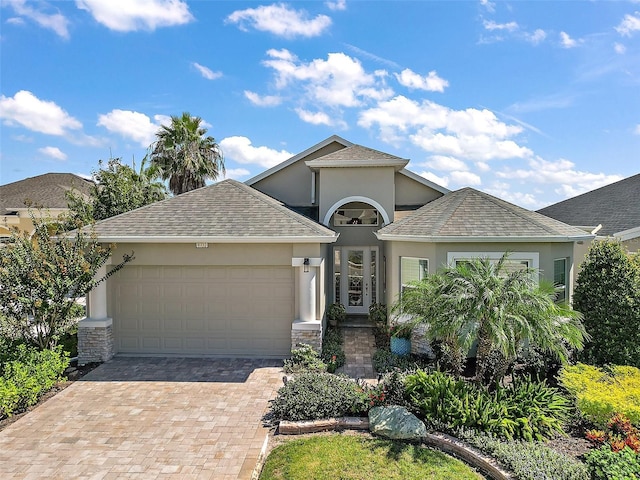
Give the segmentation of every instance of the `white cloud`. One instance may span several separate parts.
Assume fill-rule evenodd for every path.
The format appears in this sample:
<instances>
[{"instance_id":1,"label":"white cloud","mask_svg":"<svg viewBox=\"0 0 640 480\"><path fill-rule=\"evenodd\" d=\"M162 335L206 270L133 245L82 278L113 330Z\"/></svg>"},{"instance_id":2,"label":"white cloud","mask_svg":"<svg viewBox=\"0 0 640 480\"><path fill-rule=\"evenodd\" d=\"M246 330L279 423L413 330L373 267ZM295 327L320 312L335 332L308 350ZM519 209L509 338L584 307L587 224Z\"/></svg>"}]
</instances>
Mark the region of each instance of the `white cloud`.
<instances>
[{"instance_id":1,"label":"white cloud","mask_svg":"<svg viewBox=\"0 0 640 480\"><path fill-rule=\"evenodd\" d=\"M436 92L444 92L444 89L449 86L449 82L446 80L439 77L436 71L430 71L428 75L424 77L407 68L399 74L396 73L395 76L400 84L411 89L417 89Z\"/></svg>"},{"instance_id":2,"label":"white cloud","mask_svg":"<svg viewBox=\"0 0 640 480\"><path fill-rule=\"evenodd\" d=\"M541 29L537 29L532 33L525 33L525 39L529 42L534 45L537 45L543 41L544 41L547 35L545 31Z\"/></svg>"},{"instance_id":3,"label":"white cloud","mask_svg":"<svg viewBox=\"0 0 640 480\"><path fill-rule=\"evenodd\" d=\"M390 100L378 103L376 107L365 110L360 113L358 124L364 128L379 127L382 140L392 143L396 143L408 138L416 145L435 155L442 155L474 161L486 161L494 159L525 158L533 155L530 149L520 146L510 138L522 132L522 126L508 125L498 120L494 113L488 110L479 110L471 108L464 110L456 110L425 100L420 103L402 96L397 96Z\"/></svg>"},{"instance_id":4,"label":"white cloud","mask_svg":"<svg viewBox=\"0 0 640 480\"><path fill-rule=\"evenodd\" d=\"M399 69L401 68L400 65L393 61L379 56L372 53L364 50L351 44L345 43L345 45L348 49L352 51L361 57L364 57L374 61L388 66L392 68Z\"/></svg>"},{"instance_id":5,"label":"white cloud","mask_svg":"<svg viewBox=\"0 0 640 480\"><path fill-rule=\"evenodd\" d=\"M489 20L484 20L483 24L485 29L491 31L505 31L512 32L516 31L519 27L518 22L512 21L507 23L499 24L492 20L488 21Z\"/></svg>"},{"instance_id":6,"label":"white cloud","mask_svg":"<svg viewBox=\"0 0 640 480\"><path fill-rule=\"evenodd\" d=\"M263 62L264 66L274 69L276 77L276 88L281 89L288 88L288 93L293 85L299 84L303 90L303 94L310 102L337 107L353 107L361 105L364 99L377 99L386 98L393 93L384 83L384 76L380 74L367 74L359 61L343 53L329 53L327 60L316 59L306 63L299 61L297 57L286 49L280 50L272 49L266 52L270 59Z\"/></svg>"},{"instance_id":7,"label":"white cloud","mask_svg":"<svg viewBox=\"0 0 640 480\"><path fill-rule=\"evenodd\" d=\"M616 42L615 44L614 42L614 51L618 54L623 54L626 52L626 48L625 45L621 44Z\"/></svg>"},{"instance_id":8,"label":"white cloud","mask_svg":"<svg viewBox=\"0 0 640 480\"><path fill-rule=\"evenodd\" d=\"M224 178L230 178L235 179L239 178L246 177L251 173L250 171L244 168L236 168L234 169L226 169L225 175Z\"/></svg>"},{"instance_id":9,"label":"white cloud","mask_svg":"<svg viewBox=\"0 0 640 480\"><path fill-rule=\"evenodd\" d=\"M562 31L560 33L560 37L561 45L562 47L567 49L574 48L578 46L578 41L570 37L566 32Z\"/></svg>"},{"instance_id":10,"label":"white cloud","mask_svg":"<svg viewBox=\"0 0 640 480\"><path fill-rule=\"evenodd\" d=\"M480 4L487 9L487 11L491 12L492 14L495 10L495 3L488 0L480 0Z\"/></svg>"},{"instance_id":11,"label":"white cloud","mask_svg":"<svg viewBox=\"0 0 640 480\"><path fill-rule=\"evenodd\" d=\"M326 6L331 10L336 11L341 11L346 10L347 6L346 5L346 0L336 0L334 1L329 1L325 2Z\"/></svg>"},{"instance_id":12,"label":"white cloud","mask_svg":"<svg viewBox=\"0 0 640 480\"><path fill-rule=\"evenodd\" d=\"M627 14L623 19L619 25L615 27L616 31L623 36L631 36L635 32L640 30L640 12L636 12L633 14Z\"/></svg>"},{"instance_id":13,"label":"white cloud","mask_svg":"<svg viewBox=\"0 0 640 480\"><path fill-rule=\"evenodd\" d=\"M307 123L318 125L326 125L330 126L334 124L333 123L327 113L321 112L310 112L300 108L298 108L295 110L298 115L300 119Z\"/></svg>"},{"instance_id":14,"label":"white cloud","mask_svg":"<svg viewBox=\"0 0 640 480\"><path fill-rule=\"evenodd\" d=\"M437 170L444 171L464 171L468 170L467 164L458 159L453 157L438 155L434 155L429 158L429 161L424 164L424 166Z\"/></svg>"},{"instance_id":15,"label":"white cloud","mask_svg":"<svg viewBox=\"0 0 640 480\"><path fill-rule=\"evenodd\" d=\"M58 148L56 147L49 146L43 147L37 150L44 155L48 156L55 159L63 161L67 159L67 155Z\"/></svg>"},{"instance_id":16,"label":"white cloud","mask_svg":"<svg viewBox=\"0 0 640 480\"><path fill-rule=\"evenodd\" d=\"M196 62L191 63L195 69L206 79L210 80L214 80L219 78L223 76L224 75L220 72L215 72L210 69L207 67L200 64Z\"/></svg>"},{"instance_id":17,"label":"white cloud","mask_svg":"<svg viewBox=\"0 0 640 480\"><path fill-rule=\"evenodd\" d=\"M95 20L112 30L124 32L143 30L153 31L157 28L185 24L195 19L190 12L187 4L180 0L151 0L121 1L87 0L76 0L76 5L79 9L87 11L93 16Z\"/></svg>"},{"instance_id":18,"label":"white cloud","mask_svg":"<svg viewBox=\"0 0 640 480\"><path fill-rule=\"evenodd\" d=\"M566 197L573 196L598 188L602 186L622 179L622 176L576 170L573 162L563 159L553 162L538 157L528 160L529 169L507 169L495 173L497 177L508 180L519 180L528 184L537 183L547 186L556 185L555 192Z\"/></svg>"},{"instance_id":19,"label":"white cloud","mask_svg":"<svg viewBox=\"0 0 640 480\"><path fill-rule=\"evenodd\" d=\"M133 111L115 109L108 113L99 115L97 126L103 126L108 130L121 136L135 141L144 147L148 147L155 139L155 135L162 123L167 123L168 116L158 116L154 117L157 123L153 123L149 117L145 114Z\"/></svg>"},{"instance_id":20,"label":"white cloud","mask_svg":"<svg viewBox=\"0 0 640 480\"><path fill-rule=\"evenodd\" d=\"M42 100L38 99L31 91L21 90L11 97L0 96L0 117L5 125L14 126L18 124L23 126L30 130L46 134L62 136L68 134L70 130L77 130L82 128L82 124L78 120L71 116L54 102Z\"/></svg>"},{"instance_id":21,"label":"white cloud","mask_svg":"<svg viewBox=\"0 0 640 480\"><path fill-rule=\"evenodd\" d=\"M249 138L242 136L233 136L222 139L219 143L222 149L226 159L230 159L241 164L256 164L264 168L271 168L294 155L284 150L278 151L265 146L256 147L252 145Z\"/></svg>"},{"instance_id":22,"label":"white cloud","mask_svg":"<svg viewBox=\"0 0 640 480\"><path fill-rule=\"evenodd\" d=\"M65 16L59 13L44 13L46 9L52 9L48 3L44 2L40 2L35 5L31 2L28 6L26 0L6 0L2 3L12 7L15 13L21 17L25 17L35 22L42 27L53 31L62 38L69 39L68 27L69 21ZM23 22L22 18L18 19L9 19L11 23L18 24Z\"/></svg>"},{"instance_id":23,"label":"white cloud","mask_svg":"<svg viewBox=\"0 0 640 480\"><path fill-rule=\"evenodd\" d=\"M306 37L313 37L322 34L332 23L330 18L325 15L318 15L311 19L306 11L290 9L286 4L279 3L267 6L262 6L235 11L227 17L226 22L237 24L241 30L247 31L249 26L260 31L264 31L287 38L291 38L299 36Z\"/></svg>"},{"instance_id":24,"label":"white cloud","mask_svg":"<svg viewBox=\"0 0 640 480\"><path fill-rule=\"evenodd\" d=\"M472 185L476 186L482 183L481 179L478 175L471 172L465 171L454 171L449 174L451 179L451 182L457 185L464 185L462 186Z\"/></svg>"},{"instance_id":25,"label":"white cloud","mask_svg":"<svg viewBox=\"0 0 640 480\"><path fill-rule=\"evenodd\" d=\"M488 163L479 161L475 163L475 165L478 169L479 170L483 172L486 172L490 170L490 166Z\"/></svg>"},{"instance_id":26,"label":"white cloud","mask_svg":"<svg viewBox=\"0 0 640 480\"><path fill-rule=\"evenodd\" d=\"M425 171L418 174L421 176L441 186L446 187L449 185L449 179L446 177L440 177L432 173L432 172Z\"/></svg>"},{"instance_id":27,"label":"white cloud","mask_svg":"<svg viewBox=\"0 0 640 480\"><path fill-rule=\"evenodd\" d=\"M270 107L280 105L282 102L282 98L279 96L273 96L267 95L261 96L256 93L251 91L245 90L244 93L245 97L253 104L257 106L264 107Z\"/></svg>"},{"instance_id":28,"label":"white cloud","mask_svg":"<svg viewBox=\"0 0 640 480\"><path fill-rule=\"evenodd\" d=\"M500 183L496 183L492 187L483 189L488 193L501 199L521 206L530 209L535 209L542 206L541 202L531 193L515 192L510 191L508 184Z\"/></svg>"},{"instance_id":29,"label":"white cloud","mask_svg":"<svg viewBox=\"0 0 640 480\"><path fill-rule=\"evenodd\" d=\"M640 135L640 124L638 124L635 128L634 132L636 135Z\"/></svg>"}]
</instances>

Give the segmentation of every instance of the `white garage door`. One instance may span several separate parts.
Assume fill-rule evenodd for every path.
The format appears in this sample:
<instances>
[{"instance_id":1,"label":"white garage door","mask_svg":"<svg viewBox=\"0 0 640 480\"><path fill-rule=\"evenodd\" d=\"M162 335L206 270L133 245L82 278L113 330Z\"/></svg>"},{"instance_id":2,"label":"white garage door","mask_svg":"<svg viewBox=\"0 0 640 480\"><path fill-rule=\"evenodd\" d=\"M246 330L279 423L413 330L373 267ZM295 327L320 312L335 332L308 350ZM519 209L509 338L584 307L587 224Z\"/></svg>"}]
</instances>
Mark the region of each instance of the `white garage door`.
<instances>
[{"instance_id":1,"label":"white garage door","mask_svg":"<svg viewBox=\"0 0 640 480\"><path fill-rule=\"evenodd\" d=\"M231 267L127 266L111 278L110 297L110 310L112 317L116 353L211 355L243 357L287 356L291 351L291 325L294 315L294 280L292 267Z\"/></svg>"}]
</instances>

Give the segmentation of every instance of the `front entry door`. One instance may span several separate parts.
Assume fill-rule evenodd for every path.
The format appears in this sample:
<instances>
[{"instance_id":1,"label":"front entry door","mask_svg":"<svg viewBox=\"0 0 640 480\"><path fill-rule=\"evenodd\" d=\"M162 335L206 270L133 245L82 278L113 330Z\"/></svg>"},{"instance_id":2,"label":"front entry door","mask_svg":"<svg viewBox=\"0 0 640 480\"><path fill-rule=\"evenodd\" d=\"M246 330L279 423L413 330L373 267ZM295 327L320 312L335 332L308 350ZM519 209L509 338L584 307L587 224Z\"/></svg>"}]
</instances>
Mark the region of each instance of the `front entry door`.
<instances>
[{"instance_id":1,"label":"front entry door","mask_svg":"<svg viewBox=\"0 0 640 480\"><path fill-rule=\"evenodd\" d=\"M340 301L346 308L347 314L367 314L370 305L377 302L377 279L378 251L377 247L341 247L340 276Z\"/></svg>"}]
</instances>

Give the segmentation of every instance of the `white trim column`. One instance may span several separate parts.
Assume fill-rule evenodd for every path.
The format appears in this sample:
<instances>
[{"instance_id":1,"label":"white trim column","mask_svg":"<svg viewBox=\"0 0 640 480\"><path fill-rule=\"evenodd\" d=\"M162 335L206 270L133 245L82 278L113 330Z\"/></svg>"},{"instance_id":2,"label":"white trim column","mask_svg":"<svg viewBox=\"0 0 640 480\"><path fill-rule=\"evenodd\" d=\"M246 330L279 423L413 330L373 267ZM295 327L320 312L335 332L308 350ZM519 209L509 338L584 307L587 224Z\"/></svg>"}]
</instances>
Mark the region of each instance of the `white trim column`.
<instances>
[{"instance_id":1,"label":"white trim column","mask_svg":"<svg viewBox=\"0 0 640 480\"><path fill-rule=\"evenodd\" d=\"M94 289L89 292L89 299L87 316L94 320L101 320L107 318L107 293L106 280L97 285ZM106 265L103 265L98 269L94 278L96 280L103 278L106 274Z\"/></svg>"},{"instance_id":2,"label":"white trim column","mask_svg":"<svg viewBox=\"0 0 640 480\"><path fill-rule=\"evenodd\" d=\"M302 342L310 345L319 352L321 350L322 334L322 322L316 317L317 295L317 272L322 263L322 258L296 257L292 259L292 267L298 267L298 282L296 288L296 296L298 300L298 309L297 316L292 325L292 349Z\"/></svg>"},{"instance_id":3,"label":"white trim column","mask_svg":"<svg viewBox=\"0 0 640 480\"><path fill-rule=\"evenodd\" d=\"M113 323L112 319L107 317L107 286L105 280L95 286L93 290L88 293L87 317L80 321L78 325L78 364L83 365L94 362L104 362L109 360L113 357L114 351L113 333L112 328ZM94 277L95 281L104 278L107 272L106 265L102 265L97 271Z\"/></svg>"}]
</instances>

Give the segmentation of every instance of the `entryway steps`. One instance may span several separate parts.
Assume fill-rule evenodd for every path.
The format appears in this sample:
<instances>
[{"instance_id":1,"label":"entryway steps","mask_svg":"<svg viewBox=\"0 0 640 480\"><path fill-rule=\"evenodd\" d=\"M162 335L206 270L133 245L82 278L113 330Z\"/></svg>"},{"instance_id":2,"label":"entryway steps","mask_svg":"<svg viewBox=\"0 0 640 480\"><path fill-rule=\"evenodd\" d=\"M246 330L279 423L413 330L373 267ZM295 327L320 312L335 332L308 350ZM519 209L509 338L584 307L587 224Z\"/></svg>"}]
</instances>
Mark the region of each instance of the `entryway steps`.
<instances>
[{"instance_id":1,"label":"entryway steps","mask_svg":"<svg viewBox=\"0 0 640 480\"><path fill-rule=\"evenodd\" d=\"M377 376L373 368L372 359L376 350L375 339L372 328L366 327L351 327L347 328L342 328L343 337L344 341L343 346L346 358L345 365L337 371L343 373L350 377L371 380L375 380Z\"/></svg>"},{"instance_id":2,"label":"entryway steps","mask_svg":"<svg viewBox=\"0 0 640 480\"><path fill-rule=\"evenodd\" d=\"M338 324L342 328L372 328L374 327L373 323L369 320L368 315L348 315L346 319Z\"/></svg>"}]
</instances>

